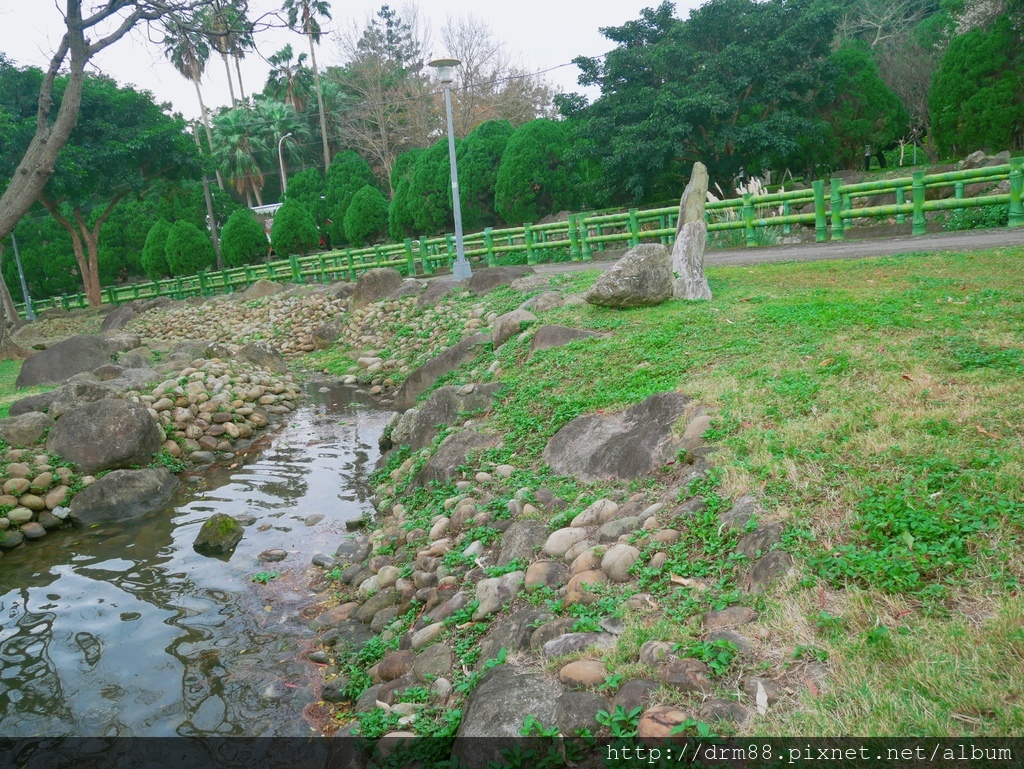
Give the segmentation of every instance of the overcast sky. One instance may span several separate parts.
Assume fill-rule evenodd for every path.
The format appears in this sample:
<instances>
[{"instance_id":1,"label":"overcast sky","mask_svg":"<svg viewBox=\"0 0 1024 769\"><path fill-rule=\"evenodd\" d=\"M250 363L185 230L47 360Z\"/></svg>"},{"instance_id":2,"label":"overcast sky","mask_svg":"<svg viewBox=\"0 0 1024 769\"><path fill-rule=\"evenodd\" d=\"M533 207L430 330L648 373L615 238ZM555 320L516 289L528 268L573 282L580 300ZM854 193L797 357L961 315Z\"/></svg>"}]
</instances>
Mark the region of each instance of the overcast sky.
<instances>
[{"instance_id":1,"label":"overcast sky","mask_svg":"<svg viewBox=\"0 0 1024 769\"><path fill-rule=\"evenodd\" d=\"M434 56L441 56L439 30L448 16L472 15L486 22L529 71L539 71L566 65L577 55L598 56L614 46L598 32L600 27L617 26L639 17L641 9L658 5L658 0L418 0L419 14L433 28ZM158 101L168 101L188 118L198 117L199 111L194 87L165 60L158 45L148 41L143 29L95 57L93 67L119 81L152 91ZM0 0L0 50L19 65L35 65L45 67L64 30L59 9L64 0ZM378 0L331 0L333 20L324 27L329 34L363 20L383 4ZM209 63L202 83L203 97L209 109L230 103L224 67L219 57ZM290 42L296 51L307 50L305 39L287 30L273 29L256 37L260 55L269 56ZM247 95L262 89L270 67L253 52L242 62L243 84ZM571 65L550 71L545 77L564 91L581 91L576 82L578 69ZM325 39L317 52L319 67L342 63L332 40ZM281 0L249 0L254 17L277 8ZM677 15L684 17L704 0L676 0ZM401 9L401 0L390 4Z\"/></svg>"}]
</instances>

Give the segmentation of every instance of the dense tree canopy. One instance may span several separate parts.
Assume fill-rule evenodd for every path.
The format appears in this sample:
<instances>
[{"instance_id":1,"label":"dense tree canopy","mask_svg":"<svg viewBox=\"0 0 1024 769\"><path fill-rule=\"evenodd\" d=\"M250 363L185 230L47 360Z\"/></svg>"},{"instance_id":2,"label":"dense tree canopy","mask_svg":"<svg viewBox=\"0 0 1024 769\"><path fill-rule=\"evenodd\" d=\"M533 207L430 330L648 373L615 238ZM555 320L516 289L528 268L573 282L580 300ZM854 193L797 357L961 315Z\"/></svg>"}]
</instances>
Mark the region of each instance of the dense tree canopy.
<instances>
[{"instance_id":1,"label":"dense tree canopy","mask_svg":"<svg viewBox=\"0 0 1024 769\"><path fill-rule=\"evenodd\" d=\"M366 185L354 195L345 215L344 225L347 239L353 246L360 247L373 244L384 238L388 228L388 203L380 191L370 185Z\"/></svg>"},{"instance_id":2,"label":"dense tree canopy","mask_svg":"<svg viewBox=\"0 0 1024 769\"><path fill-rule=\"evenodd\" d=\"M495 184L495 209L504 221L510 224L536 222L543 217L561 210L574 208L578 203L576 177L569 160L569 144L565 126L561 123L545 119L539 119L525 124L508 139L502 157Z\"/></svg>"},{"instance_id":3,"label":"dense tree canopy","mask_svg":"<svg viewBox=\"0 0 1024 769\"><path fill-rule=\"evenodd\" d=\"M221 233L221 251L224 262L230 267L238 267L249 264L267 255L269 246L263 226L249 210L241 209L231 215Z\"/></svg>"},{"instance_id":4,"label":"dense tree canopy","mask_svg":"<svg viewBox=\"0 0 1024 769\"><path fill-rule=\"evenodd\" d=\"M515 131L510 121L496 121L481 122L464 140L458 154L458 163L460 187L460 199L463 224L467 230L478 230L496 223L496 215L494 207L496 182L504 151L509 139Z\"/></svg>"},{"instance_id":5,"label":"dense tree canopy","mask_svg":"<svg viewBox=\"0 0 1024 769\"><path fill-rule=\"evenodd\" d=\"M332 244L339 245L347 242L344 225L344 218L353 195L368 184L375 184L374 176L369 164L354 150L347 150L336 155L327 172L326 178L325 201L327 216L331 221L330 230Z\"/></svg>"},{"instance_id":6,"label":"dense tree canopy","mask_svg":"<svg viewBox=\"0 0 1024 769\"><path fill-rule=\"evenodd\" d=\"M448 139L442 138L426 149L416 159L409 184L408 199L408 210L416 230L420 234L429 236L444 231L450 231L453 227L453 214L451 200L451 171ZM456 140L456 152L462 143Z\"/></svg>"}]
</instances>

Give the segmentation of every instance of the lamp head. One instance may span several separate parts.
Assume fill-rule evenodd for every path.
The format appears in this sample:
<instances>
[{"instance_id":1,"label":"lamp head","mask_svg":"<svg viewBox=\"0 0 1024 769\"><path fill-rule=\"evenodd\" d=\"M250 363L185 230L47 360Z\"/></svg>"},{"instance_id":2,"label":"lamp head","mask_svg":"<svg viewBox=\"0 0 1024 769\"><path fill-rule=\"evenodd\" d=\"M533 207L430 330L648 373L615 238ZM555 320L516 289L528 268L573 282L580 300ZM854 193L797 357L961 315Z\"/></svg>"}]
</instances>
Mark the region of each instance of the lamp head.
<instances>
[{"instance_id":1,"label":"lamp head","mask_svg":"<svg viewBox=\"0 0 1024 769\"><path fill-rule=\"evenodd\" d=\"M439 80L446 85L454 82L455 76L455 68L461 64L460 60L452 58L439 58L428 63L428 65L437 69Z\"/></svg>"}]
</instances>

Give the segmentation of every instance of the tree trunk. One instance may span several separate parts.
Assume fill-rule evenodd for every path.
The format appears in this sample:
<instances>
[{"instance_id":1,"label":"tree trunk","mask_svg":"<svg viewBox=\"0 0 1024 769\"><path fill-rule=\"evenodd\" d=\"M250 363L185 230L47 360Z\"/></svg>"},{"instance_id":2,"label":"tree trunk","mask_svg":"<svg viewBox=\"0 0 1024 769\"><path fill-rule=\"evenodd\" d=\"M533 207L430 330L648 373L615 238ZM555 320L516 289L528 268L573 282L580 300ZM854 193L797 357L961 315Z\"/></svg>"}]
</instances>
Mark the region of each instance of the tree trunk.
<instances>
[{"instance_id":1,"label":"tree trunk","mask_svg":"<svg viewBox=\"0 0 1024 769\"><path fill-rule=\"evenodd\" d=\"M91 228L87 224L79 206L73 209L75 224L70 221L60 213L57 202L42 195L39 200L60 225L71 235L74 255L82 278L85 293L90 307L99 307L102 301L98 269L98 240L100 229L123 196L123 194L113 200Z\"/></svg>"},{"instance_id":2,"label":"tree trunk","mask_svg":"<svg viewBox=\"0 0 1024 769\"><path fill-rule=\"evenodd\" d=\"M316 89L323 146L323 150L325 163L325 171L330 165L330 154L327 136L326 120L325 116L321 86L315 55L314 44L312 35L308 35L311 55L311 63L314 74Z\"/></svg>"},{"instance_id":3,"label":"tree trunk","mask_svg":"<svg viewBox=\"0 0 1024 769\"><path fill-rule=\"evenodd\" d=\"M221 53L222 58L224 63L228 82L229 91L232 107L236 106L236 101L228 56L226 53Z\"/></svg>"},{"instance_id":4,"label":"tree trunk","mask_svg":"<svg viewBox=\"0 0 1024 769\"><path fill-rule=\"evenodd\" d=\"M194 81L195 86L201 110L201 114L211 153L211 156L214 152L214 146L212 138L212 131L206 109L201 94L200 86L198 81ZM222 191L225 189L223 180L219 168L215 168L215 170L218 186Z\"/></svg>"},{"instance_id":5,"label":"tree trunk","mask_svg":"<svg viewBox=\"0 0 1024 769\"><path fill-rule=\"evenodd\" d=\"M2 301L3 309L6 318L10 318L13 324L19 317L14 301L2 273L0 273L0 301ZM4 250L4 246L0 242L0 267L2 267Z\"/></svg>"},{"instance_id":6,"label":"tree trunk","mask_svg":"<svg viewBox=\"0 0 1024 769\"><path fill-rule=\"evenodd\" d=\"M252 209L253 206L253 198L251 190L246 189L246 194L247 206Z\"/></svg>"},{"instance_id":7,"label":"tree trunk","mask_svg":"<svg viewBox=\"0 0 1024 769\"><path fill-rule=\"evenodd\" d=\"M236 55L234 56L236 68L238 84L240 95L243 102L246 100L240 67L241 56Z\"/></svg>"},{"instance_id":8,"label":"tree trunk","mask_svg":"<svg viewBox=\"0 0 1024 769\"><path fill-rule=\"evenodd\" d=\"M263 206L263 202L260 188L256 186L253 186L253 191L256 197L258 206Z\"/></svg>"}]
</instances>

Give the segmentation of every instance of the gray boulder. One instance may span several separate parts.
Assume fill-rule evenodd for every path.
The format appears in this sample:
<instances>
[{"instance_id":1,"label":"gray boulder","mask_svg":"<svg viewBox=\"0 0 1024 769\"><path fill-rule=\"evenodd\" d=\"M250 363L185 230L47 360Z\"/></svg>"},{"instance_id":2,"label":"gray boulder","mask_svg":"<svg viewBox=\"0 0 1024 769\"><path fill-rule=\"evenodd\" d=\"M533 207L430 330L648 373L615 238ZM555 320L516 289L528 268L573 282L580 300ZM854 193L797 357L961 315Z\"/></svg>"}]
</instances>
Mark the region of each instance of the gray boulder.
<instances>
[{"instance_id":1,"label":"gray boulder","mask_svg":"<svg viewBox=\"0 0 1024 769\"><path fill-rule=\"evenodd\" d=\"M408 445L414 451L429 445L437 434L439 425L453 426L458 423L458 418L460 414L488 411L492 408L496 394L504 386L500 383L477 384L470 393L462 394L462 387L446 386L439 388L418 408L410 409L400 416L390 436L390 446Z\"/></svg>"},{"instance_id":2,"label":"gray boulder","mask_svg":"<svg viewBox=\"0 0 1024 769\"><path fill-rule=\"evenodd\" d=\"M499 286L511 284L515 280L526 275L531 275L536 272L532 267L520 265L516 266L481 268L474 270L473 275L465 282L465 286L474 293L478 295L484 295L489 293Z\"/></svg>"},{"instance_id":3,"label":"gray boulder","mask_svg":"<svg viewBox=\"0 0 1024 769\"><path fill-rule=\"evenodd\" d=\"M54 425L54 419L46 414L38 412L30 412L20 415L0 420L0 438L12 447L25 447L32 446L42 438L44 433Z\"/></svg>"},{"instance_id":4,"label":"gray boulder","mask_svg":"<svg viewBox=\"0 0 1024 769\"><path fill-rule=\"evenodd\" d=\"M437 278L430 281L425 290L417 297L417 306L421 308L432 307L445 297L454 292L454 291L459 284L450 279L441 278Z\"/></svg>"},{"instance_id":5,"label":"gray boulder","mask_svg":"<svg viewBox=\"0 0 1024 769\"><path fill-rule=\"evenodd\" d=\"M596 332L587 330L571 328L559 325L546 325L538 328L531 339L530 350L531 355L538 350L562 346L576 340L597 337L601 336Z\"/></svg>"},{"instance_id":6,"label":"gray boulder","mask_svg":"<svg viewBox=\"0 0 1024 769\"><path fill-rule=\"evenodd\" d=\"M334 321L322 324L313 331L312 337L312 341L316 349L320 350L329 348L334 344L341 335L342 326L340 321Z\"/></svg>"},{"instance_id":7,"label":"gray boulder","mask_svg":"<svg viewBox=\"0 0 1024 769\"><path fill-rule=\"evenodd\" d=\"M243 347L235 353L235 359L249 362L258 368L268 371L285 374L288 370L287 362L279 352L265 343L255 342Z\"/></svg>"},{"instance_id":8,"label":"gray boulder","mask_svg":"<svg viewBox=\"0 0 1024 769\"><path fill-rule=\"evenodd\" d=\"M565 303L564 299L560 293L553 291L546 291L527 300L520 307L535 312L543 312L562 307Z\"/></svg>"},{"instance_id":9,"label":"gray boulder","mask_svg":"<svg viewBox=\"0 0 1024 769\"><path fill-rule=\"evenodd\" d=\"M517 559L532 561L539 549L543 547L550 533L546 524L536 520L524 520L512 524L502 535L498 565L503 566Z\"/></svg>"},{"instance_id":10,"label":"gray boulder","mask_svg":"<svg viewBox=\"0 0 1024 769\"><path fill-rule=\"evenodd\" d=\"M415 279L405 279L401 285L385 297L388 300L395 300L410 296L417 296L425 289L425 283Z\"/></svg>"},{"instance_id":11,"label":"gray boulder","mask_svg":"<svg viewBox=\"0 0 1024 769\"><path fill-rule=\"evenodd\" d=\"M63 415L50 431L46 444L48 450L75 464L82 473L91 474L105 470L147 465L159 449L162 441L161 433L145 406L120 399L107 399L79 406Z\"/></svg>"},{"instance_id":12,"label":"gray boulder","mask_svg":"<svg viewBox=\"0 0 1024 769\"><path fill-rule=\"evenodd\" d=\"M534 314L524 309L517 309L499 316L495 322L492 336L494 349L498 349L507 340L520 333L524 324L537 320Z\"/></svg>"},{"instance_id":13,"label":"gray boulder","mask_svg":"<svg viewBox=\"0 0 1024 769\"><path fill-rule=\"evenodd\" d=\"M460 467L464 465L470 452L493 447L502 444L501 436L482 433L472 430L466 430L448 436L416 476L414 485L425 486L435 481L445 483L451 481L458 475Z\"/></svg>"},{"instance_id":14,"label":"gray boulder","mask_svg":"<svg viewBox=\"0 0 1024 769\"><path fill-rule=\"evenodd\" d=\"M57 391L52 391L30 396L20 399L11 404L9 411L10 416L17 416L33 412L46 412L57 396Z\"/></svg>"},{"instance_id":15,"label":"gray boulder","mask_svg":"<svg viewBox=\"0 0 1024 769\"><path fill-rule=\"evenodd\" d=\"M577 417L568 423L549 440L542 457L558 475L570 475L588 483L606 479L631 480L650 473L674 458L681 443L681 431L673 428L683 416L690 399L678 392L655 394L641 403L615 414L588 414Z\"/></svg>"},{"instance_id":16,"label":"gray boulder","mask_svg":"<svg viewBox=\"0 0 1024 769\"><path fill-rule=\"evenodd\" d=\"M239 294L238 298L242 301L251 301L261 299L281 292L287 289L282 284L264 279L260 279L251 285L244 291Z\"/></svg>"},{"instance_id":17,"label":"gray boulder","mask_svg":"<svg viewBox=\"0 0 1024 769\"><path fill-rule=\"evenodd\" d=\"M109 312L106 316L101 326L101 331L104 332L120 330L133 320L137 314L135 307L129 304L118 307Z\"/></svg>"},{"instance_id":18,"label":"gray boulder","mask_svg":"<svg viewBox=\"0 0 1024 769\"><path fill-rule=\"evenodd\" d=\"M586 294L584 299L591 304L619 308L659 305L673 296L673 280L674 280L671 257L666 247L659 244L640 244L629 251L611 267L601 275Z\"/></svg>"},{"instance_id":19,"label":"gray boulder","mask_svg":"<svg viewBox=\"0 0 1024 769\"><path fill-rule=\"evenodd\" d=\"M676 276L673 291L676 298L688 300L710 300L712 296L704 271L704 255L707 233L707 224L705 218L705 204L708 186L708 176L706 168L702 163L696 162L681 200L677 228L671 256L673 272Z\"/></svg>"},{"instance_id":20,"label":"gray boulder","mask_svg":"<svg viewBox=\"0 0 1024 769\"><path fill-rule=\"evenodd\" d=\"M204 522L193 544L194 549L200 552L207 552L215 554L223 554L231 552L242 538L244 533L244 526L238 521L229 515L221 513L216 513Z\"/></svg>"},{"instance_id":21,"label":"gray boulder","mask_svg":"<svg viewBox=\"0 0 1024 769\"><path fill-rule=\"evenodd\" d=\"M93 335L77 335L56 344L27 358L24 362L16 382L16 387L20 388L44 384L63 382L78 373L92 370L109 362L114 354L121 351L112 339Z\"/></svg>"},{"instance_id":22,"label":"gray boulder","mask_svg":"<svg viewBox=\"0 0 1024 769\"><path fill-rule=\"evenodd\" d=\"M351 309L357 309L385 298L394 291L401 287L403 283L403 278L399 272L391 268L376 268L367 271L360 276L356 283L349 300Z\"/></svg>"},{"instance_id":23,"label":"gray boulder","mask_svg":"<svg viewBox=\"0 0 1024 769\"><path fill-rule=\"evenodd\" d=\"M70 504L70 518L77 523L85 525L106 520L125 520L162 508L168 505L178 485L178 479L165 468L137 470L117 470L99 479L82 491L75 495Z\"/></svg>"},{"instance_id":24,"label":"gray boulder","mask_svg":"<svg viewBox=\"0 0 1024 769\"><path fill-rule=\"evenodd\" d=\"M400 411L413 407L418 396L428 389L443 375L455 370L478 356L480 346L491 340L491 334L478 333L467 337L414 370L406 379L395 395L395 408Z\"/></svg>"}]
</instances>

